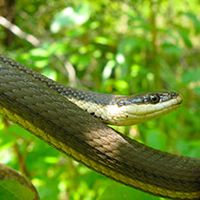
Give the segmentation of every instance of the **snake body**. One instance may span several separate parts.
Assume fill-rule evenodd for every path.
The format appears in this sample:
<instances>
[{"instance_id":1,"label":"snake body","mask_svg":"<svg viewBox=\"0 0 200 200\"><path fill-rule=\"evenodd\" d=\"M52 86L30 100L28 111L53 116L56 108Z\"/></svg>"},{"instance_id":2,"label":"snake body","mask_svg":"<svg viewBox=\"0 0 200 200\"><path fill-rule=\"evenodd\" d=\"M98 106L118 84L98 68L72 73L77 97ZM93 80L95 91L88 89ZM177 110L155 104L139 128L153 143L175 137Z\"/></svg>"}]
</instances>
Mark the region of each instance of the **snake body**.
<instances>
[{"instance_id":1,"label":"snake body","mask_svg":"<svg viewBox=\"0 0 200 200\"><path fill-rule=\"evenodd\" d=\"M200 159L175 155L155 150L137 142L115 131L104 124L98 118L102 118L107 123L112 123L120 125L121 121L116 123L117 119L101 117L98 111L95 110L98 105L102 109L109 105L125 109L126 113L124 118L126 119L127 113L134 113L127 124L130 124L131 119L135 124L159 116L177 108L182 100L178 94L174 93L155 93L135 95L127 98L123 96L117 96L95 93L88 91L74 89L55 82L0 54L0 113L14 122L18 124L59 150L79 161L98 172L115 180L125 184L155 195L167 197L175 199L200 199ZM87 102L89 106L80 108L75 105L76 101L79 104ZM97 118L91 116L88 112L96 116ZM149 117L148 113L153 113ZM94 99L89 98L90 95ZM93 105L95 109L91 109ZM137 116L141 116L138 120Z\"/></svg>"}]
</instances>

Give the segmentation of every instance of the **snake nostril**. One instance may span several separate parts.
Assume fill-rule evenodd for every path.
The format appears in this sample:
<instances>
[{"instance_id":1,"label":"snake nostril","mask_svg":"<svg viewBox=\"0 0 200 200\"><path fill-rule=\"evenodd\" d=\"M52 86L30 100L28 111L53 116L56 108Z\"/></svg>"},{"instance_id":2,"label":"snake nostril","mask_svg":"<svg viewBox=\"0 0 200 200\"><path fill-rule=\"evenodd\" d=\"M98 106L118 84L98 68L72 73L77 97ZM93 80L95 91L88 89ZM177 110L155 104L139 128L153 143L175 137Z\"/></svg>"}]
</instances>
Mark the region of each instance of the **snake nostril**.
<instances>
[{"instance_id":1,"label":"snake nostril","mask_svg":"<svg viewBox=\"0 0 200 200\"><path fill-rule=\"evenodd\" d=\"M173 92L171 94L171 98L176 98L177 97L177 93Z\"/></svg>"}]
</instances>

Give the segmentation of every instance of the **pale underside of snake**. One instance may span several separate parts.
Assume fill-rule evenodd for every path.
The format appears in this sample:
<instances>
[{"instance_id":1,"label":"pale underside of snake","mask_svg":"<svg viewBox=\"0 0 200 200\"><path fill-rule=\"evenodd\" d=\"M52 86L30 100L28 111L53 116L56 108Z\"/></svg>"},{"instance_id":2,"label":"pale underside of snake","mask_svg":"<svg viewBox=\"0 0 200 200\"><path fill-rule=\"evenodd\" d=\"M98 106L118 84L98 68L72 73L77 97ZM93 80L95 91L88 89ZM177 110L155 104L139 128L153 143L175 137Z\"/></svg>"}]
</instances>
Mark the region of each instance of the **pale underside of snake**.
<instances>
[{"instance_id":1,"label":"pale underside of snake","mask_svg":"<svg viewBox=\"0 0 200 200\"><path fill-rule=\"evenodd\" d=\"M64 153L100 173L119 182L155 195L176 199L200 199L200 159L175 155L153 149L146 146L119 133L107 126L104 122L119 125L128 125L142 122L162 115L172 111L179 107L182 100L181 96L173 92L158 92L134 95L128 97L104 94L89 91L74 89L51 80L35 72L19 63L0 54L0 113L4 116L11 120Z\"/></svg>"}]
</instances>

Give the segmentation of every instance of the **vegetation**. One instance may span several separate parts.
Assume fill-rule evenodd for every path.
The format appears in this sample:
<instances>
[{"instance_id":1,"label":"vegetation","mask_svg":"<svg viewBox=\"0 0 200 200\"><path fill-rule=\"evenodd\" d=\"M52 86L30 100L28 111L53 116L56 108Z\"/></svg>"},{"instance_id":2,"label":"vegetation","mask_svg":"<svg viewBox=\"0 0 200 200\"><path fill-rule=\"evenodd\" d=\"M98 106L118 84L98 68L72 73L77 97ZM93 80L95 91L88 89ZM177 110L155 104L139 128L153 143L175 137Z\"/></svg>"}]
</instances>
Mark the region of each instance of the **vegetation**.
<instances>
[{"instance_id":1,"label":"vegetation","mask_svg":"<svg viewBox=\"0 0 200 200\"><path fill-rule=\"evenodd\" d=\"M199 123L200 101L200 8L197 1L183 0L170 1L164 0L127 0L123 1L109 0L92 1L86 0L79 1L51 0L21 0L13 1L9 6L9 1L3 0L0 4L0 15L18 27L22 32L10 33L15 30L10 25L7 29L1 18L0 23L0 52L59 82L76 87L107 93L123 94L128 95L139 92L161 90L177 91L183 95L184 102L180 109L164 117L129 127L114 127L120 131L151 147L176 154L194 157L200 157L200 128ZM84 166L67 157L14 124L2 118L0 125L0 162L5 164L19 171L31 180L37 189L41 198L51 200L59 199L82 200L141 199L165 199L150 195L122 185L98 174Z\"/></svg>"}]
</instances>

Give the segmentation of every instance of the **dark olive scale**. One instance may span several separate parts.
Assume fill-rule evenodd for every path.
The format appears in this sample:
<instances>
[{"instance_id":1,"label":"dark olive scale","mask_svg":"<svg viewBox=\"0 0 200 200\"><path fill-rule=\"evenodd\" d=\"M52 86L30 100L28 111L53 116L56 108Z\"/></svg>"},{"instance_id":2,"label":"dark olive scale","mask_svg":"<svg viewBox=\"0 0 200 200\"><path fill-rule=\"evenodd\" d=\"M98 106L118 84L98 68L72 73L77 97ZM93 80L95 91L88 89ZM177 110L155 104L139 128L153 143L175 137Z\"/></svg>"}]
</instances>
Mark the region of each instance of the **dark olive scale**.
<instances>
[{"instance_id":1,"label":"dark olive scale","mask_svg":"<svg viewBox=\"0 0 200 200\"><path fill-rule=\"evenodd\" d=\"M128 105L133 104L154 104L176 98L179 94L172 92L161 92L143 93L132 95L127 97L127 96L120 95L106 94L95 92L84 90L68 87L70 86L63 86L62 84L56 83L53 81L40 74L35 75L33 71L18 63L9 58L3 57L3 55L0 59L1 60L5 63L7 62L9 64L14 67L19 69L24 73L28 74L34 77L38 80L43 82L44 83L49 87L55 90L60 94L62 94L68 97L73 99L80 100L97 104L105 106L106 105L116 105L116 103L119 107Z\"/></svg>"},{"instance_id":2,"label":"dark olive scale","mask_svg":"<svg viewBox=\"0 0 200 200\"><path fill-rule=\"evenodd\" d=\"M67 88L63 88L62 94L63 94L68 97L68 98L73 99L89 102L102 105L105 106L105 105L109 105L112 100L114 96L114 95L103 94L95 92L79 89L68 87Z\"/></svg>"}]
</instances>

